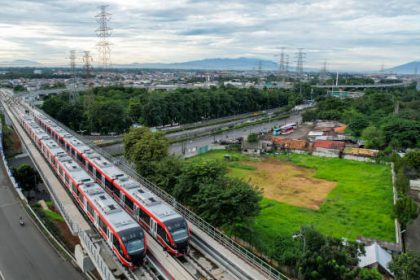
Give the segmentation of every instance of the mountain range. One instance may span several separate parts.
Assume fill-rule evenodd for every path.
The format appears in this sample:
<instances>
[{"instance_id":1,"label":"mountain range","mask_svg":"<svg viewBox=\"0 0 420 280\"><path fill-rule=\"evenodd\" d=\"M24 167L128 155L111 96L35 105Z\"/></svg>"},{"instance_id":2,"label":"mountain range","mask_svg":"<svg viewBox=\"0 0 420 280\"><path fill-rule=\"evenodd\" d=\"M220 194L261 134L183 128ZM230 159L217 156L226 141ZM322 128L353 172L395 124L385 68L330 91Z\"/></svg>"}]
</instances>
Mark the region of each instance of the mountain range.
<instances>
[{"instance_id":1,"label":"mountain range","mask_svg":"<svg viewBox=\"0 0 420 280\"><path fill-rule=\"evenodd\" d=\"M278 70L278 64L272 61L254 58L249 58L241 57L239 58L220 58L197 60L178 63L136 63L121 65L115 65L119 67L130 68L162 69L180 69L185 70L189 69L194 70L258 70L261 64L261 70Z\"/></svg>"},{"instance_id":2,"label":"mountain range","mask_svg":"<svg viewBox=\"0 0 420 280\"><path fill-rule=\"evenodd\" d=\"M279 69L279 64L273 61L264 59L240 57L238 58L214 58L175 63L142 63L120 64L116 64L113 66L117 68L162 69L169 69L174 70L178 69L183 70L236 70L240 71L249 70L258 70L260 66L262 71L275 71ZM416 67L420 75L420 61L413 61L384 70L387 72L398 74L414 74ZM0 67L48 67L36 61L19 59L18 60L8 61L0 61ZM303 69L308 72L318 72L320 69L310 68ZM294 71L294 66L289 67L289 71ZM68 67L66 65L61 67Z\"/></svg>"},{"instance_id":3,"label":"mountain range","mask_svg":"<svg viewBox=\"0 0 420 280\"><path fill-rule=\"evenodd\" d=\"M391 68L386 70L386 72L390 72L398 74L413 74L416 72L420 73L420 61L413 61ZM416 70L417 69L419 70Z\"/></svg>"}]
</instances>

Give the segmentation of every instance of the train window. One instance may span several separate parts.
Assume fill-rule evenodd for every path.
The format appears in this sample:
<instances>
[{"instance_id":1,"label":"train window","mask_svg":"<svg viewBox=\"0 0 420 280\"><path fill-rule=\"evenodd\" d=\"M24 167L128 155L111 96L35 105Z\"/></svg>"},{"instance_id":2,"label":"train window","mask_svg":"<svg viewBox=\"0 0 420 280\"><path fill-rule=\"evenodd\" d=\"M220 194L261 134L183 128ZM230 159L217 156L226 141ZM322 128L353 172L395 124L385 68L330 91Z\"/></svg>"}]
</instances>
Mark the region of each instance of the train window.
<instances>
[{"instance_id":1,"label":"train window","mask_svg":"<svg viewBox=\"0 0 420 280\"><path fill-rule=\"evenodd\" d=\"M114 186L113 189L113 191L116 197L117 196L119 199L120 197L120 190Z\"/></svg>"},{"instance_id":2,"label":"train window","mask_svg":"<svg viewBox=\"0 0 420 280\"><path fill-rule=\"evenodd\" d=\"M82 203L84 202L84 197L82 192L78 191L79 198Z\"/></svg>"},{"instance_id":3,"label":"train window","mask_svg":"<svg viewBox=\"0 0 420 280\"><path fill-rule=\"evenodd\" d=\"M76 186L72 181L72 188L74 193L78 193L78 191Z\"/></svg>"},{"instance_id":4,"label":"train window","mask_svg":"<svg viewBox=\"0 0 420 280\"><path fill-rule=\"evenodd\" d=\"M89 172L93 174L93 167L89 162L87 165Z\"/></svg>"},{"instance_id":5,"label":"train window","mask_svg":"<svg viewBox=\"0 0 420 280\"><path fill-rule=\"evenodd\" d=\"M100 228L102 229L105 234L107 234L107 227L105 223L103 222L102 218L98 218L98 223Z\"/></svg>"},{"instance_id":6,"label":"train window","mask_svg":"<svg viewBox=\"0 0 420 280\"><path fill-rule=\"evenodd\" d=\"M165 231L161 226L161 225L158 224L157 227L157 233L165 242L169 244L170 242L168 237Z\"/></svg>"},{"instance_id":7,"label":"train window","mask_svg":"<svg viewBox=\"0 0 420 280\"><path fill-rule=\"evenodd\" d=\"M80 154L77 153L76 156L78 161L81 162L82 162L82 156L81 158Z\"/></svg>"},{"instance_id":8,"label":"train window","mask_svg":"<svg viewBox=\"0 0 420 280\"><path fill-rule=\"evenodd\" d=\"M109 190L113 191L115 190L113 190L114 188L114 187L112 183L111 181L110 183L110 181L106 179L105 181L105 185Z\"/></svg>"},{"instance_id":9,"label":"train window","mask_svg":"<svg viewBox=\"0 0 420 280\"><path fill-rule=\"evenodd\" d=\"M149 215L144 212L140 207L139 209L139 217L148 225L150 223L150 219Z\"/></svg>"},{"instance_id":10,"label":"train window","mask_svg":"<svg viewBox=\"0 0 420 280\"><path fill-rule=\"evenodd\" d=\"M87 206L87 211L92 215L90 216L94 217L94 212L92 207L88 201Z\"/></svg>"},{"instance_id":11,"label":"train window","mask_svg":"<svg viewBox=\"0 0 420 280\"><path fill-rule=\"evenodd\" d=\"M97 180L102 181L102 177L101 173L97 171L96 174L96 176Z\"/></svg>"},{"instance_id":12,"label":"train window","mask_svg":"<svg viewBox=\"0 0 420 280\"><path fill-rule=\"evenodd\" d=\"M64 174L64 183L67 184L68 184L68 178L66 174Z\"/></svg>"},{"instance_id":13,"label":"train window","mask_svg":"<svg viewBox=\"0 0 420 280\"><path fill-rule=\"evenodd\" d=\"M63 139L59 139L61 140L59 141L61 145L64 145L64 140Z\"/></svg>"},{"instance_id":14,"label":"train window","mask_svg":"<svg viewBox=\"0 0 420 280\"><path fill-rule=\"evenodd\" d=\"M125 200L125 204L129 209L133 210L134 206L134 205L130 198L126 197L125 196L124 202Z\"/></svg>"}]
</instances>

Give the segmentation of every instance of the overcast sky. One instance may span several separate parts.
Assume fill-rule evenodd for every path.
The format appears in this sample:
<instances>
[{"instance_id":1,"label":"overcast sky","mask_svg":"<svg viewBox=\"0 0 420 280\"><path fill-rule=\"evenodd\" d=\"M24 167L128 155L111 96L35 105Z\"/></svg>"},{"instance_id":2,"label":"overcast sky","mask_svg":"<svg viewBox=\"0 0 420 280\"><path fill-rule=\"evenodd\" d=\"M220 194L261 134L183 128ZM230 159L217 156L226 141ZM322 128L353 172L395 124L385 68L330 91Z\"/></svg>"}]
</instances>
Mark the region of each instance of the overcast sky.
<instances>
[{"instance_id":1,"label":"overcast sky","mask_svg":"<svg viewBox=\"0 0 420 280\"><path fill-rule=\"evenodd\" d=\"M112 29L112 64L139 62L161 62L166 63L218 57L255 57L276 60L282 46L290 56L290 64L294 66L296 48L304 48L306 54L306 66L319 68L326 59L329 69L362 70L378 70L383 63L386 68L420 58L420 0L232 0L228 1L216 0L111 0L105 1L89 0L0 0L0 61L19 59L28 59L51 65L65 63L69 50L91 50L95 60L97 53L96 46L97 38L95 32L97 25L95 18L100 4L108 4L112 17L110 23Z\"/></svg>"}]
</instances>

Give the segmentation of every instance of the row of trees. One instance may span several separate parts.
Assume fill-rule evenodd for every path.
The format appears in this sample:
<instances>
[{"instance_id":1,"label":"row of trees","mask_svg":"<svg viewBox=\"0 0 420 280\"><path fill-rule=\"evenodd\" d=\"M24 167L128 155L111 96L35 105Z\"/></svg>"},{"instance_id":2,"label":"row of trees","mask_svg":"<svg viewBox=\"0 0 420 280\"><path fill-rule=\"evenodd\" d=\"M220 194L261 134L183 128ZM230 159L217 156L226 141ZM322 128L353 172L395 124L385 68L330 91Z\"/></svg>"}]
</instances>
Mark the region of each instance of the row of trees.
<instances>
[{"instance_id":1,"label":"row of trees","mask_svg":"<svg viewBox=\"0 0 420 280\"><path fill-rule=\"evenodd\" d=\"M366 142L366 146L370 148L379 148L402 149L420 147L420 111L418 110L420 103L420 93L413 89L402 89L389 92L385 92L369 91L362 97L355 99L342 99L331 97L324 98L319 101L315 109L307 111L303 114L303 121L311 121L319 119L330 120L337 120L348 124L349 130L352 135L363 138Z\"/></svg>"},{"instance_id":2,"label":"row of trees","mask_svg":"<svg viewBox=\"0 0 420 280\"><path fill-rule=\"evenodd\" d=\"M254 88L242 89L221 86L208 89L178 89L172 92L162 91L147 91L143 89L126 88L120 87L96 88L91 91L95 99L91 102L87 102L87 92L81 94L80 101L73 105L68 103L68 94L47 97L42 107L48 114L76 130L85 130L99 132L122 132L126 130L134 123L140 123L147 126L158 126L178 123L182 124L243 113L268 109L283 106L293 106L301 101L301 97L286 90L259 90Z\"/></svg>"},{"instance_id":3,"label":"row of trees","mask_svg":"<svg viewBox=\"0 0 420 280\"><path fill-rule=\"evenodd\" d=\"M259 202L261 198L261 190L241 180L228 177L226 165L218 161L185 161L173 156L168 156L168 140L160 133L153 133L148 128L142 127L140 128L133 128L124 136L125 157L135 164L138 172L175 197L180 202L189 207L197 214L215 226L224 228L232 231L242 228L254 218L259 212Z\"/></svg>"},{"instance_id":4,"label":"row of trees","mask_svg":"<svg viewBox=\"0 0 420 280\"><path fill-rule=\"evenodd\" d=\"M395 217L399 220L402 230L406 229L407 225L412 221L418 216L418 206L414 201L409 195L409 179L415 179L418 175L420 171L420 150L413 150L409 152L402 158L395 154L393 155L393 159L394 165L396 172L396 180L395 184L398 195L398 199L395 205L394 210Z\"/></svg>"}]
</instances>

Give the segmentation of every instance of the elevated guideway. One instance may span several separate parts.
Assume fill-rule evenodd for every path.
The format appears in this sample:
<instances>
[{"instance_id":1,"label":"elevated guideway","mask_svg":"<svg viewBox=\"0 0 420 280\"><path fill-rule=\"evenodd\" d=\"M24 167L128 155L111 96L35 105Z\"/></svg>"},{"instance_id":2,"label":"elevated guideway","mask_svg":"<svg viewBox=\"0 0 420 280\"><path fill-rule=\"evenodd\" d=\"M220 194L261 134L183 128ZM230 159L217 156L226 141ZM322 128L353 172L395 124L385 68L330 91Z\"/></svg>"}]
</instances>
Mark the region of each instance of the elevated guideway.
<instances>
[{"instance_id":1,"label":"elevated guideway","mask_svg":"<svg viewBox=\"0 0 420 280\"><path fill-rule=\"evenodd\" d=\"M121 266L105 243L92 228L74 203L72 199L53 172L50 167L21 126L14 114L13 106L17 105L13 99L8 97L3 94L1 101L5 112L11 121L17 133L45 183L51 194L53 199L73 234L79 237L83 248L88 254L98 271L104 269L101 275L103 279L112 280L122 276L124 274L127 279L156 279L157 276L161 279L181 279L190 280L197 279L186 270L174 259L166 254L160 245L150 236L148 236L148 245L149 251L148 260L148 264L153 267L157 274L152 276L152 272L150 269L142 268L137 271L128 271Z\"/></svg>"}]
</instances>

